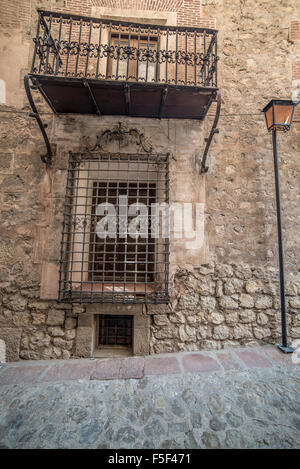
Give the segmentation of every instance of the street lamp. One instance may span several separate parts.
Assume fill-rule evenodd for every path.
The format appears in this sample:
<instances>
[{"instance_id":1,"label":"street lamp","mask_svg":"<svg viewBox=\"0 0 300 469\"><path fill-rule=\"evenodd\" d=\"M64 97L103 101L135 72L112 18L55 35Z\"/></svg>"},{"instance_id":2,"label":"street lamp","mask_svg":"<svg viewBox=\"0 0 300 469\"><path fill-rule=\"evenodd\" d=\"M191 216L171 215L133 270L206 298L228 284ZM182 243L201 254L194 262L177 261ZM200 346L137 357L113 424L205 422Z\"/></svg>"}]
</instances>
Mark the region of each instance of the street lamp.
<instances>
[{"instance_id":1,"label":"street lamp","mask_svg":"<svg viewBox=\"0 0 300 469\"><path fill-rule=\"evenodd\" d=\"M277 215L278 243L279 264L280 280L281 319L282 329L282 345L277 344L277 346L283 353L291 353L295 350L290 346L288 346L287 339L286 314L285 297L284 274L283 248L282 239L281 209L280 202L280 189L278 163L277 140L276 132L281 131L285 132L289 130L291 126L295 107L298 102L290 100L286 100L272 99L262 111L264 112L268 131L272 131L275 178L276 199Z\"/></svg>"}]
</instances>

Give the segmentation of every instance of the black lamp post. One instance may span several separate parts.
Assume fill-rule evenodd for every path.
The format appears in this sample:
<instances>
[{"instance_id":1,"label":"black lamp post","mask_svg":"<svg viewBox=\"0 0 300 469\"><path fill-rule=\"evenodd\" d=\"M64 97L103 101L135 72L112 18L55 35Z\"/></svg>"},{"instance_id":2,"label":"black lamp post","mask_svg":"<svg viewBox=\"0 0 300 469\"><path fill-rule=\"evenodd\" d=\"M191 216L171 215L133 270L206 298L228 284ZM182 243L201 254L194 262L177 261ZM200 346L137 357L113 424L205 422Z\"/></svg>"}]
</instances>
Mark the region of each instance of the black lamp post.
<instances>
[{"instance_id":1,"label":"black lamp post","mask_svg":"<svg viewBox=\"0 0 300 469\"><path fill-rule=\"evenodd\" d=\"M269 102L262 112L264 112L268 131L272 131L275 178L276 199L277 215L278 243L279 264L280 280L281 319L282 327L282 345L277 344L277 346L283 353L291 353L295 351L292 347L288 346L287 339L286 314L285 297L284 268L282 234L281 212L280 199L280 189L278 163L277 140L277 131L281 131L285 132L289 130L291 126L295 107L298 102L287 100L278 100L274 99Z\"/></svg>"}]
</instances>

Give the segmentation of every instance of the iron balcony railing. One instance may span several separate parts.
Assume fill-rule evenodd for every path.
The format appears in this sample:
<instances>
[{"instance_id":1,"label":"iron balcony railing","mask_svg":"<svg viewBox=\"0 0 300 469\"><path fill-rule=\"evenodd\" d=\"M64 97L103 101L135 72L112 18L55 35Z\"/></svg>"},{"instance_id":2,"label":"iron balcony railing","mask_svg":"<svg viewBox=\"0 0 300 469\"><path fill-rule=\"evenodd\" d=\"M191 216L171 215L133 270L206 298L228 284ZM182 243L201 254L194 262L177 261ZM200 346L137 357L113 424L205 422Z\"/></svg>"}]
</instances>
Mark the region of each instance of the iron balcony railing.
<instances>
[{"instance_id":1,"label":"iron balcony railing","mask_svg":"<svg viewBox=\"0 0 300 469\"><path fill-rule=\"evenodd\" d=\"M71 78L81 78L130 82L161 83L183 86L217 88L217 30L202 28L166 26L132 23L38 10L38 21L36 37L34 39L35 47L31 73L37 75L57 76Z\"/></svg>"}]
</instances>

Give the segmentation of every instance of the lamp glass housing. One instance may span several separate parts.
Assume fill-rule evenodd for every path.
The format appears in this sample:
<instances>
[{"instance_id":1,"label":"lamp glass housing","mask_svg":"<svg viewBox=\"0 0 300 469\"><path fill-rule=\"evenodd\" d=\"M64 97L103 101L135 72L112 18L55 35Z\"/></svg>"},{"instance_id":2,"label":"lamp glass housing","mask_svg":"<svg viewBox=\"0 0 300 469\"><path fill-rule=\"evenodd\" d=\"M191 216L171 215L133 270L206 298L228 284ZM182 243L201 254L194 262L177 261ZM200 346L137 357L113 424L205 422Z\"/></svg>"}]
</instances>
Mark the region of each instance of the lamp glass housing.
<instances>
[{"instance_id":1,"label":"lamp glass housing","mask_svg":"<svg viewBox=\"0 0 300 469\"><path fill-rule=\"evenodd\" d=\"M297 103L291 100L271 100L268 104L263 110L265 114L266 124L269 131L274 130L287 131L291 126L295 107Z\"/></svg>"}]
</instances>

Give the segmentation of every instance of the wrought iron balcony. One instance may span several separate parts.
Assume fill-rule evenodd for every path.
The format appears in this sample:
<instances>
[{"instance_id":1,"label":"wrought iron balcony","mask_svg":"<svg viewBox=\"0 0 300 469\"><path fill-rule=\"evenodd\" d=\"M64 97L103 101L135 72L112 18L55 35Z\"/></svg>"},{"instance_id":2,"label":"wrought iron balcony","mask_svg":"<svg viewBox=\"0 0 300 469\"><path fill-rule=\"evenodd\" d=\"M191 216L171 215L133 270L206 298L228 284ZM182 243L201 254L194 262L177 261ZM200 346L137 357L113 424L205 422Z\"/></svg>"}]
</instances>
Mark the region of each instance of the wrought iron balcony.
<instances>
[{"instance_id":1,"label":"wrought iron balcony","mask_svg":"<svg viewBox=\"0 0 300 469\"><path fill-rule=\"evenodd\" d=\"M35 46L30 78L56 113L70 113L116 115L125 115L145 117L203 119L216 95L217 85L217 31L211 29L165 26L132 23L38 10L38 18L37 33L34 39Z\"/></svg>"}]
</instances>

